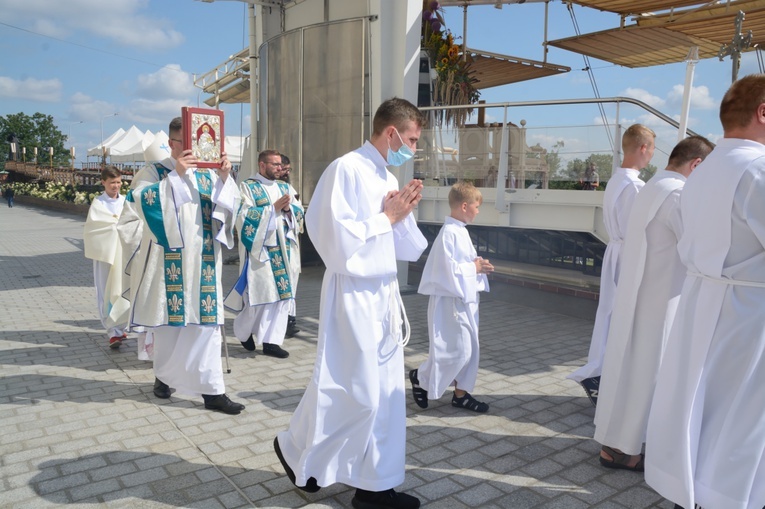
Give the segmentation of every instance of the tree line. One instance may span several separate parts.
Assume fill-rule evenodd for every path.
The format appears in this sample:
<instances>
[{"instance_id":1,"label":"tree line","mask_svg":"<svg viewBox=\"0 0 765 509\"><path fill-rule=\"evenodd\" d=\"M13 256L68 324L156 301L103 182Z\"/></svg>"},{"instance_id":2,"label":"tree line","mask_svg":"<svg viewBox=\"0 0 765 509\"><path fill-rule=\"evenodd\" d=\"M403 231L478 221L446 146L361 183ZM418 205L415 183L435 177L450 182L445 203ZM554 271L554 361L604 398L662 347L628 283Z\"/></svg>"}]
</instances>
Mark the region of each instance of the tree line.
<instances>
[{"instance_id":1,"label":"tree line","mask_svg":"<svg viewBox=\"0 0 765 509\"><path fill-rule=\"evenodd\" d=\"M62 133L54 122L53 116L37 112L30 116L22 112L0 117L0 138L3 142L3 149L0 153L0 163L4 163L11 158L11 152L10 143L15 137L19 144L18 160L22 160L21 147L26 147L26 162L34 161L34 146L38 151L37 160L45 165L50 163L49 147L53 147L53 165L58 166L68 166L71 160L69 150L64 146L69 137Z\"/></svg>"}]
</instances>

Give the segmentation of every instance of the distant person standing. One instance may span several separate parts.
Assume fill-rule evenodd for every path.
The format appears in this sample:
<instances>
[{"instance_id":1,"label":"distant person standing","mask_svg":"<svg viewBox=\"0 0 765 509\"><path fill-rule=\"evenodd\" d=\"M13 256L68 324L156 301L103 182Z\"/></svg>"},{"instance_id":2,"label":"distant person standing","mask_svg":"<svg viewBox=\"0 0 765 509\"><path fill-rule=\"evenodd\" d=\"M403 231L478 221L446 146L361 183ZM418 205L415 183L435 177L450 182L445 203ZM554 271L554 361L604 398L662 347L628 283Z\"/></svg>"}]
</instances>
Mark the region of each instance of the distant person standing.
<instances>
[{"instance_id":1,"label":"distant person standing","mask_svg":"<svg viewBox=\"0 0 765 509\"><path fill-rule=\"evenodd\" d=\"M92 201L85 224L83 237L85 257L93 260L93 270L99 316L109 338L109 347L118 350L126 336L125 332L128 320L129 302L123 296L123 252L118 235L117 224L125 202L125 197L120 194L122 175L118 168L109 165L100 173L104 192Z\"/></svg>"},{"instance_id":2,"label":"distant person standing","mask_svg":"<svg viewBox=\"0 0 765 509\"><path fill-rule=\"evenodd\" d=\"M7 185L9 186L6 186L4 194L7 201L8 205L9 208L13 208L14 202L15 191L12 185Z\"/></svg>"},{"instance_id":3,"label":"distant person standing","mask_svg":"<svg viewBox=\"0 0 765 509\"><path fill-rule=\"evenodd\" d=\"M634 200L644 183L639 177L640 170L648 165L653 156L655 148L655 133L650 129L638 123L629 127L622 136L623 166L616 170L608 182L603 198L603 218L609 239L603 259L600 282L600 293L587 364L567 377L580 383L593 405L597 404L598 393L604 353L607 341L614 298L619 277L621 249Z\"/></svg>"},{"instance_id":4,"label":"distant person standing","mask_svg":"<svg viewBox=\"0 0 765 509\"><path fill-rule=\"evenodd\" d=\"M583 184L583 190L597 190L599 183L599 177L595 163L590 162L584 174Z\"/></svg>"}]
</instances>

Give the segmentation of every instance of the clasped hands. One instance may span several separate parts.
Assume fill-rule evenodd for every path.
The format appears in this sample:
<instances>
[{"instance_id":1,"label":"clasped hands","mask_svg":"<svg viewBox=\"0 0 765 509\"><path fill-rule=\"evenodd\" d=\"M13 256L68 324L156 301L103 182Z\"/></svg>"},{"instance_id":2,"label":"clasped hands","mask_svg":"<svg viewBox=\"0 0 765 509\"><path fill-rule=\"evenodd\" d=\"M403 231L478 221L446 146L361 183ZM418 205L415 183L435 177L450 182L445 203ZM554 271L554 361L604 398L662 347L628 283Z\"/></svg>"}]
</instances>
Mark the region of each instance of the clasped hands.
<instances>
[{"instance_id":1,"label":"clasped hands","mask_svg":"<svg viewBox=\"0 0 765 509\"><path fill-rule=\"evenodd\" d=\"M423 187L422 181L417 179L412 179L409 183L404 186L400 191L396 190L390 191L384 199L383 206L383 211L389 219L392 225L399 222L412 212L422 198L421 192Z\"/></svg>"}]
</instances>

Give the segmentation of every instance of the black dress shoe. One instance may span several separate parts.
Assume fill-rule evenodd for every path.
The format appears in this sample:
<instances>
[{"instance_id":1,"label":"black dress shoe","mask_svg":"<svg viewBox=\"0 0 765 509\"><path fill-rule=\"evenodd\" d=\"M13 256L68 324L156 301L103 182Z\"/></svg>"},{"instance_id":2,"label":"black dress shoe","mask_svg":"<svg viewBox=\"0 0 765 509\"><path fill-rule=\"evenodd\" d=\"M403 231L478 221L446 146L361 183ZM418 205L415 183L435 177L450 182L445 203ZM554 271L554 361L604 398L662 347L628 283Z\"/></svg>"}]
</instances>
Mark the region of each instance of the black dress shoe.
<instances>
[{"instance_id":1,"label":"black dress shoe","mask_svg":"<svg viewBox=\"0 0 765 509\"><path fill-rule=\"evenodd\" d=\"M320 489L316 480L313 476L309 478L305 486L298 486L296 483L296 477L293 471L289 466L283 456L278 441L278 437L276 437L273 443L274 449L290 481L298 488L309 493L314 493L319 491Z\"/></svg>"},{"instance_id":2,"label":"black dress shoe","mask_svg":"<svg viewBox=\"0 0 765 509\"><path fill-rule=\"evenodd\" d=\"M153 390L154 395L158 398L163 399L167 399L171 397L171 390L169 386L161 381L155 377L155 380Z\"/></svg>"},{"instance_id":3,"label":"black dress shoe","mask_svg":"<svg viewBox=\"0 0 765 509\"><path fill-rule=\"evenodd\" d=\"M248 339L246 341L242 342L241 343L244 348L249 351L254 351L256 348L253 337L251 334Z\"/></svg>"},{"instance_id":4,"label":"black dress shoe","mask_svg":"<svg viewBox=\"0 0 765 509\"><path fill-rule=\"evenodd\" d=\"M225 393L220 395L203 395L205 409L207 409L220 411L227 414L236 415L240 413L245 407L244 405L231 401Z\"/></svg>"},{"instance_id":5,"label":"black dress shoe","mask_svg":"<svg viewBox=\"0 0 765 509\"><path fill-rule=\"evenodd\" d=\"M389 508L398 509L418 509L420 506L420 500L413 496L403 493L398 493L391 489L379 492L375 492L359 489L357 489L355 495L352 500L352 506L356 509L385 509Z\"/></svg>"},{"instance_id":6,"label":"black dress shoe","mask_svg":"<svg viewBox=\"0 0 765 509\"><path fill-rule=\"evenodd\" d=\"M282 349L279 345L267 343L263 343L263 353L266 355L278 358L286 358L290 355L286 350Z\"/></svg>"},{"instance_id":7,"label":"black dress shoe","mask_svg":"<svg viewBox=\"0 0 765 509\"><path fill-rule=\"evenodd\" d=\"M286 337L292 337L296 335L300 330L296 325L296 316L288 316L288 322L286 332Z\"/></svg>"}]
</instances>

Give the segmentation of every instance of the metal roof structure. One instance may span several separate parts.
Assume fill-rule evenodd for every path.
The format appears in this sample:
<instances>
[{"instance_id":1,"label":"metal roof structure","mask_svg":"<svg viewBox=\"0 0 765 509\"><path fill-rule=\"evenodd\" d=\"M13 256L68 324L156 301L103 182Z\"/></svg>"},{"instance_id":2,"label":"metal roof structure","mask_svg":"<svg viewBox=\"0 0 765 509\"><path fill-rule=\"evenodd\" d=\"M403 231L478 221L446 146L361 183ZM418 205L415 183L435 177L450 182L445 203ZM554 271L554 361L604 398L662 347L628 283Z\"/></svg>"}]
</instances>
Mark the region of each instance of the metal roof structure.
<instances>
[{"instance_id":1,"label":"metal roof structure","mask_svg":"<svg viewBox=\"0 0 765 509\"><path fill-rule=\"evenodd\" d=\"M476 81L475 85L479 90L543 77L571 71L570 67L505 55L467 48L466 52L472 60L471 67L471 75Z\"/></svg>"},{"instance_id":2,"label":"metal roof structure","mask_svg":"<svg viewBox=\"0 0 765 509\"><path fill-rule=\"evenodd\" d=\"M737 35L736 18L740 11L744 13L742 32L752 31L751 50L758 44L765 43L765 0L730 0L726 2L689 0L662 1L658 0L571 0L576 4L622 15L622 27L551 41L548 45L582 54L627 67L643 67L685 61L691 46L698 46L700 59L717 57L722 46L730 44ZM634 24L624 25L627 16L634 16Z\"/></svg>"}]
</instances>

